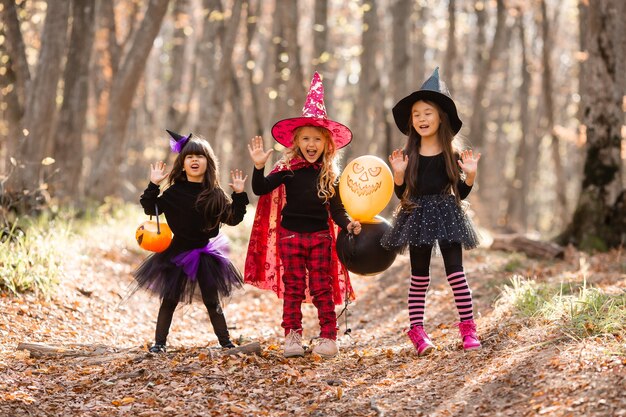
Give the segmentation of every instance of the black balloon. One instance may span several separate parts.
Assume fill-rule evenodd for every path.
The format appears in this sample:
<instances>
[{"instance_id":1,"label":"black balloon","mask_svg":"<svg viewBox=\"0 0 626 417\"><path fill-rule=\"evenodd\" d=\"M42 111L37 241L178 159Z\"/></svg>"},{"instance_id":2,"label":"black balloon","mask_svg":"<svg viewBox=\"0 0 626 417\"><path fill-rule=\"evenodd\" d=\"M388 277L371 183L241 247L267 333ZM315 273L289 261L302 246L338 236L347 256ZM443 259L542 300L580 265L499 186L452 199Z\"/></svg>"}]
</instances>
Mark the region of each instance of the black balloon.
<instances>
[{"instance_id":1,"label":"black balloon","mask_svg":"<svg viewBox=\"0 0 626 417\"><path fill-rule=\"evenodd\" d=\"M380 241L383 235L392 226L384 218L377 216L374 218L380 223L362 223L362 231L357 235L349 234L343 230L338 234L336 245L337 253L340 260L346 267L351 272L362 275L375 275L389 268L395 260L396 252L387 250L381 246Z\"/></svg>"}]
</instances>

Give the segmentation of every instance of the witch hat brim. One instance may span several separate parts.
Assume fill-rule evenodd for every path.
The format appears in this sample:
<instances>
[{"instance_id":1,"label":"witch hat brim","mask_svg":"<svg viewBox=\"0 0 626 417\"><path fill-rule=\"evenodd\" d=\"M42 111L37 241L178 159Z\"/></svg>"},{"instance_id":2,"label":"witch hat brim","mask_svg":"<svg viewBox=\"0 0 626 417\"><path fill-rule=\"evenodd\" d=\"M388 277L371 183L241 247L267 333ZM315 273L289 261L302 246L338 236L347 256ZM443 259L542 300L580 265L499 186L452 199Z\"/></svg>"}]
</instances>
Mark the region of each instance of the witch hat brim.
<instances>
[{"instance_id":1,"label":"witch hat brim","mask_svg":"<svg viewBox=\"0 0 626 417\"><path fill-rule=\"evenodd\" d=\"M284 119L276 123L272 128L271 133L276 141L287 148L293 146L293 136L295 129L304 126L322 127L329 130L338 149L344 147L350 143L352 139L352 132L347 126L329 119L325 119L312 117L298 117L292 118Z\"/></svg>"},{"instance_id":2,"label":"witch hat brim","mask_svg":"<svg viewBox=\"0 0 626 417\"><path fill-rule=\"evenodd\" d=\"M436 68L432 76L427 79L419 90L414 92L400 100L392 109L394 120L399 130L405 135L409 135L411 127L411 114L414 103L418 101L426 101L433 102L439 106L448 116L450 124L455 135L459 132L463 124L458 115L455 103L449 94L444 84L439 81L438 68Z\"/></svg>"},{"instance_id":3,"label":"witch hat brim","mask_svg":"<svg viewBox=\"0 0 626 417\"><path fill-rule=\"evenodd\" d=\"M276 123L272 128L272 134L277 142L286 147L291 147L293 143L294 130L300 127L305 126L323 127L329 130L337 148L338 149L348 145L352 139L352 133L348 127L338 122L328 119L324 102L324 89L320 74L316 71L312 78L308 93L302 111L302 115L299 117L283 119Z\"/></svg>"}]
</instances>

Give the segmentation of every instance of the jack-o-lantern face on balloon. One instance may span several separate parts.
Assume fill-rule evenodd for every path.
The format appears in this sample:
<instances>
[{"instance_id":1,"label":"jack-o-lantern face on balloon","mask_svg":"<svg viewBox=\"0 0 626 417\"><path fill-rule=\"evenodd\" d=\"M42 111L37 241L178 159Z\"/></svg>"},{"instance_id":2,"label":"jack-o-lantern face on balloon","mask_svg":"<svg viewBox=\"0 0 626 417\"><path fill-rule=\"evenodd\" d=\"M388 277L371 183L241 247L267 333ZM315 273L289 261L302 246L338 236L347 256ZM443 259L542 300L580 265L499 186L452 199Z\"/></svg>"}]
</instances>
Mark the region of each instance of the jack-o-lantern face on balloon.
<instances>
[{"instance_id":1,"label":"jack-o-lantern face on balloon","mask_svg":"<svg viewBox=\"0 0 626 417\"><path fill-rule=\"evenodd\" d=\"M374 217L384 209L392 197L393 191L393 180L391 171L382 159L368 154L355 159L348 164L341 175L339 185L340 195L345 208L351 218L362 222L373 221Z\"/></svg>"}]
</instances>

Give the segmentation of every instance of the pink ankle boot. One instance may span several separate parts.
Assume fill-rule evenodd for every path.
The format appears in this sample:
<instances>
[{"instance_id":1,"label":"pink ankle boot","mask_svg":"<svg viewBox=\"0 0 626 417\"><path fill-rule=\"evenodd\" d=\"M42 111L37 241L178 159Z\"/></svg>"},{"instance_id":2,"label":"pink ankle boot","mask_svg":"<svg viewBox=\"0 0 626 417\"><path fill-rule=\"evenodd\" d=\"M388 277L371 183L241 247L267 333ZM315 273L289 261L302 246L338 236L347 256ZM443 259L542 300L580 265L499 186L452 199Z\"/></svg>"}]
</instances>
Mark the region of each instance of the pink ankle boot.
<instances>
[{"instance_id":1,"label":"pink ankle boot","mask_svg":"<svg viewBox=\"0 0 626 417\"><path fill-rule=\"evenodd\" d=\"M431 341L429 337L424 330L422 326L415 326L406 333L415 347L419 356L424 356L429 354L435 347Z\"/></svg>"},{"instance_id":2,"label":"pink ankle boot","mask_svg":"<svg viewBox=\"0 0 626 417\"><path fill-rule=\"evenodd\" d=\"M476 333L476 325L473 320L469 320L458 323L458 325L463 345L464 350L472 350L481 348L481 345Z\"/></svg>"}]
</instances>

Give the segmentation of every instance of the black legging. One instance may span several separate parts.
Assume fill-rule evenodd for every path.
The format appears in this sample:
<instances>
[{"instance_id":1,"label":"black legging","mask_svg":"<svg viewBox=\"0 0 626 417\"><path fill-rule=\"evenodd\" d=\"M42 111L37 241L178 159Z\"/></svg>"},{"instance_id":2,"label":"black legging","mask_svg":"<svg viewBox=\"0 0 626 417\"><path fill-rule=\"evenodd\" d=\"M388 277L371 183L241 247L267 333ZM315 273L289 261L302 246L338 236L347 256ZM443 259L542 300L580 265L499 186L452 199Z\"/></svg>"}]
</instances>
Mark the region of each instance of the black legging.
<instances>
[{"instance_id":1,"label":"black legging","mask_svg":"<svg viewBox=\"0 0 626 417\"><path fill-rule=\"evenodd\" d=\"M230 343L230 339L225 318L221 307L217 289L199 280L199 284L203 301L208 313L215 333L221 346L225 346ZM155 343L165 345L174 313L178 303L178 299L163 299L159 310L155 335Z\"/></svg>"},{"instance_id":2,"label":"black legging","mask_svg":"<svg viewBox=\"0 0 626 417\"><path fill-rule=\"evenodd\" d=\"M428 276L429 273L432 249L432 246L428 246L411 246L410 249L411 274L414 276ZM446 275L450 275L463 270L462 249L461 244L455 243L448 246L440 248L443 258Z\"/></svg>"}]
</instances>

